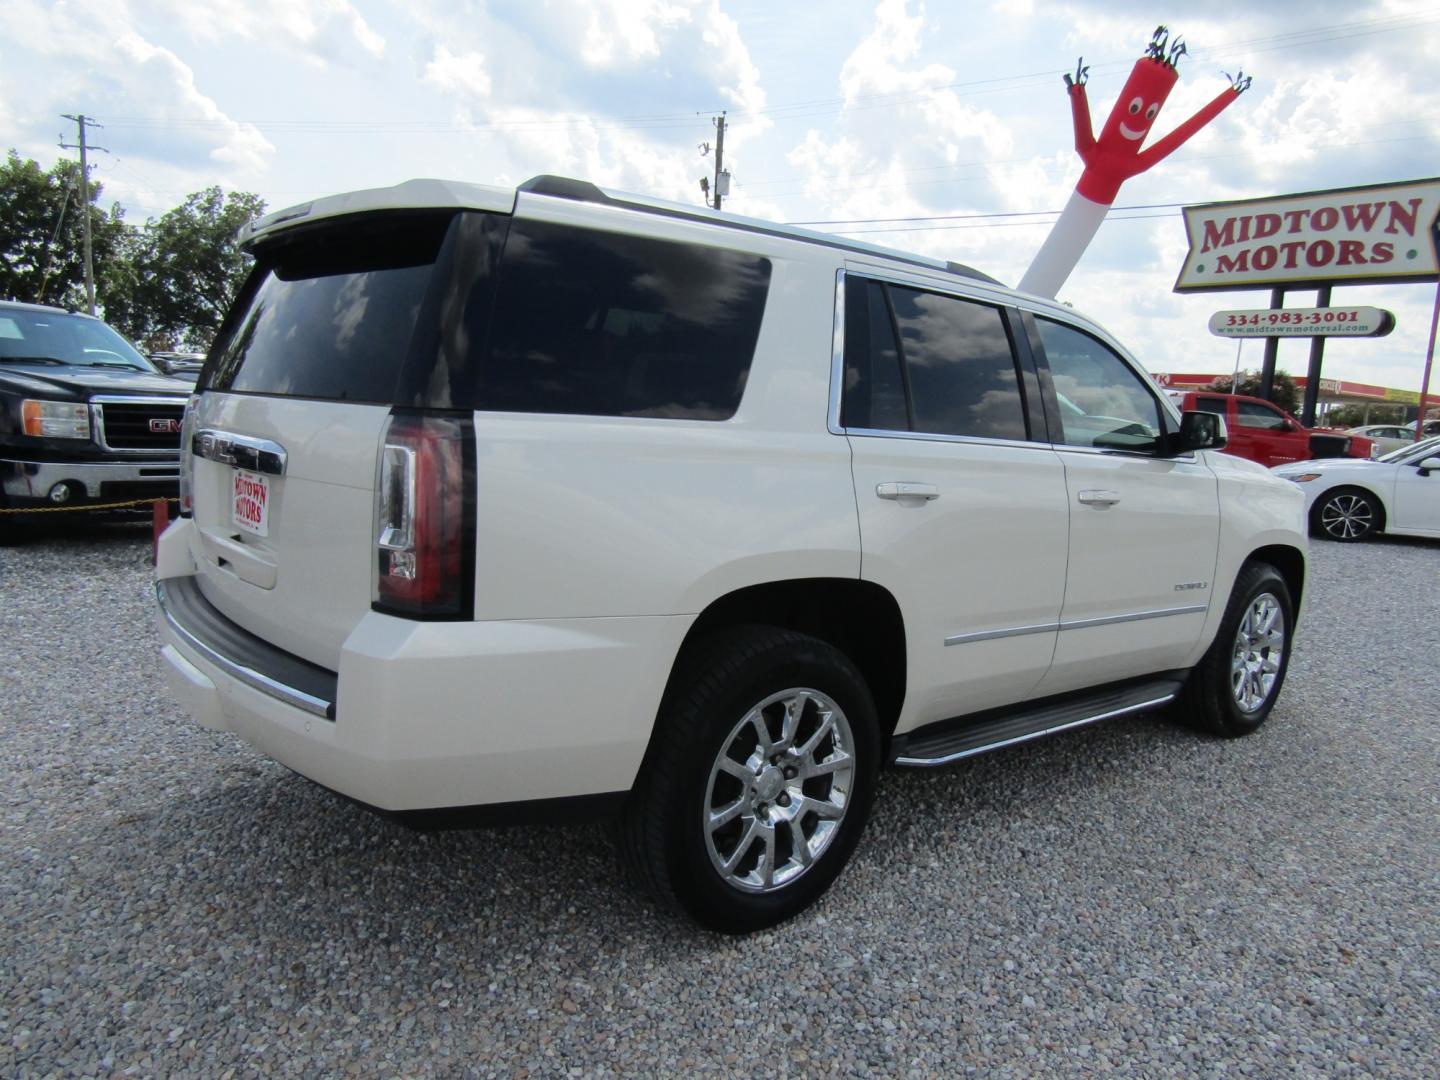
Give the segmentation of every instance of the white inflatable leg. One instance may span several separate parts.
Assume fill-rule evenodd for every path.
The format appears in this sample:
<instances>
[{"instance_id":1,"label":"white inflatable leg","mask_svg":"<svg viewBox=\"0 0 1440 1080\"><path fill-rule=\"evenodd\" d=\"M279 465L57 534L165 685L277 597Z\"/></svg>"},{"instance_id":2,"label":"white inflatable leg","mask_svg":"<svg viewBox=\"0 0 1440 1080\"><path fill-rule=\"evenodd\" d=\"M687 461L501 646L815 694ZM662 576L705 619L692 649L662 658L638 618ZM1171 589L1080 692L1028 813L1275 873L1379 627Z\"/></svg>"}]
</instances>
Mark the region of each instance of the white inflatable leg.
<instances>
[{"instance_id":1,"label":"white inflatable leg","mask_svg":"<svg viewBox=\"0 0 1440 1080\"><path fill-rule=\"evenodd\" d=\"M1018 286L1020 291L1054 299L1084 253L1109 210L1109 206L1091 201L1077 192L1072 194L1065 208Z\"/></svg>"}]
</instances>

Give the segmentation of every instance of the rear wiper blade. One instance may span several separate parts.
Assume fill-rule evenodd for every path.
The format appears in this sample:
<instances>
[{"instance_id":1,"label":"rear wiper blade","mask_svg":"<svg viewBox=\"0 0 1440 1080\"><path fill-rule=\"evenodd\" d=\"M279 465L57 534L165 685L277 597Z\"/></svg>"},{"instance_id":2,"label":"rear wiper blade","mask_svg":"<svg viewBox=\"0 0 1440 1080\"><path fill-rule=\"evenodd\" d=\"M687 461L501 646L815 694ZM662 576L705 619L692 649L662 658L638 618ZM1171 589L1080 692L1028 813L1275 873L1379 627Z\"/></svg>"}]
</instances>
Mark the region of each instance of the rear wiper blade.
<instances>
[{"instance_id":1,"label":"rear wiper blade","mask_svg":"<svg viewBox=\"0 0 1440 1080\"><path fill-rule=\"evenodd\" d=\"M15 363L35 363L50 364L60 366L70 366L70 362L55 357L45 356L0 356L0 362Z\"/></svg>"}]
</instances>

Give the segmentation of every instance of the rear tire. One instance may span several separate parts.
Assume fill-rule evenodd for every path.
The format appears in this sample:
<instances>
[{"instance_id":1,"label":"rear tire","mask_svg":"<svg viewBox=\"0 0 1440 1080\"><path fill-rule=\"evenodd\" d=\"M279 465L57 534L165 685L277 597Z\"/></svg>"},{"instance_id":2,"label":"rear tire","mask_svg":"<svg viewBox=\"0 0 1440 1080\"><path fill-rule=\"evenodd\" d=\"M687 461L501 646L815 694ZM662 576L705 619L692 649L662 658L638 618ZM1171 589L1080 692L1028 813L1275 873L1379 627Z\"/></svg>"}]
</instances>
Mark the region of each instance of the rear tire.
<instances>
[{"instance_id":1,"label":"rear tire","mask_svg":"<svg viewBox=\"0 0 1440 1080\"><path fill-rule=\"evenodd\" d=\"M1374 496L1358 488L1341 488L1327 493L1317 501L1311 513L1311 532L1326 539L1347 543L1368 539L1379 530L1382 517L1381 507Z\"/></svg>"},{"instance_id":2,"label":"rear tire","mask_svg":"<svg viewBox=\"0 0 1440 1080\"><path fill-rule=\"evenodd\" d=\"M18 519L26 515L11 514L3 511L9 509L8 502L4 496L0 494L0 546L7 546L19 539L19 530L25 528Z\"/></svg>"},{"instance_id":3,"label":"rear tire","mask_svg":"<svg viewBox=\"0 0 1440 1080\"><path fill-rule=\"evenodd\" d=\"M1294 621L1292 596L1283 577L1272 565L1257 562L1246 564L1239 575L1214 642L1191 673L1178 701L1190 724L1202 730L1229 738L1246 735L1258 729L1269 715L1282 688L1293 642Z\"/></svg>"},{"instance_id":4,"label":"rear tire","mask_svg":"<svg viewBox=\"0 0 1440 1080\"><path fill-rule=\"evenodd\" d=\"M840 873L856 847L873 801L881 744L876 711L867 685L847 656L817 638L772 627L751 626L725 631L685 651L661 705L656 731L619 824L620 855L633 876L660 901L709 929L730 933L754 932L789 919L818 899Z\"/></svg>"}]
</instances>

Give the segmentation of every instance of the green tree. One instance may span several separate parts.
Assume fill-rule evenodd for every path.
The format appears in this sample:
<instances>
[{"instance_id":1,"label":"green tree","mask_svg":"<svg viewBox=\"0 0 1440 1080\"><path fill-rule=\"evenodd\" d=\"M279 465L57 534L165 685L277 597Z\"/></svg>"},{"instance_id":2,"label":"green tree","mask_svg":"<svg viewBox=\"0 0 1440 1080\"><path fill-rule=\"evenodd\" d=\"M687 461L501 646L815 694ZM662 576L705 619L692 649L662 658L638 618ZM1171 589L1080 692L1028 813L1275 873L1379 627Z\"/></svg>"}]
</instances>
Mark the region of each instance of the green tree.
<instances>
[{"instance_id":1,"label":"green tree","mask_svg":"<svg viewBox=\"0 0 1440 1080\"><path fill-rule=\"evenodd\" d=\"M22 159L12 148L0 168L0 298L82 307L85 301L83 257L83 214L79 205L79 164L64 158L47 171L32 159ZM122 259L133 229L125 222L123 210L116 204L107 214L98 204L104 186L92 179L89 187L93 259L99 300L102 282L115 270L114 261Z\"/></svg>"},{"instance_id":2,"label":"green tree","mask_svg":"<svg viewBox=\"0 0 1440 1080\"><path fill-rule=\"evenodd\" d=\"M1302 395L1292 376L1285 372L1277 370L1274 376L1272 393L1269 400L1292 415L1298 415L1302 407ZM1262 378L1260 371L1241 371L1237 393L1257 397L1263 397L1261 392ZM1208 388L1229 394L1231 389L1232 377L1227 375L1215 378Z\"/></svg>"},{"instance_id":3,"label":"green tree","mask_svg":"<svg viewBox=\"0 0 1440 1080\"><path fill-rule=\"evenodd\" d=\"M252 260L238 248L237 233L243 224L264 212L265 202L256 194L241 192L224 193L217 185L192 194L180 206L147 223L136 239L127 266L118 269L106 315L116 326L138 340L165 338L197 350L208 348L230 302L242 282Z\"/></svg>"}]
</instances>

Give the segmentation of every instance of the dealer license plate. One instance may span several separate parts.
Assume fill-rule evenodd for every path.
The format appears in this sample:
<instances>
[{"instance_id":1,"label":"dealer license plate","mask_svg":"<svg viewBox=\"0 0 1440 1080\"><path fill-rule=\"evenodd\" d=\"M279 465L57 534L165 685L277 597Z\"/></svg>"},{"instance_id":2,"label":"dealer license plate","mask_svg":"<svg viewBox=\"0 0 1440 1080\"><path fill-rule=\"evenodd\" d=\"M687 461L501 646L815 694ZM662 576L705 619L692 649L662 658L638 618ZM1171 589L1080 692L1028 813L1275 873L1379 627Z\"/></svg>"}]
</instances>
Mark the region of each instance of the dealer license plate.
<instances>
[{"instance_id":1,"label":"dealer license plate","mask_svg":"<svg viewBox=\"0 0 1440 1080\"><path fill-rule=\"evenodd\" d=\"M265 475L237 469L233 475L232 521L236 527L263 537L268 536L269 480Z\"/></svg>"}]
</instances>

